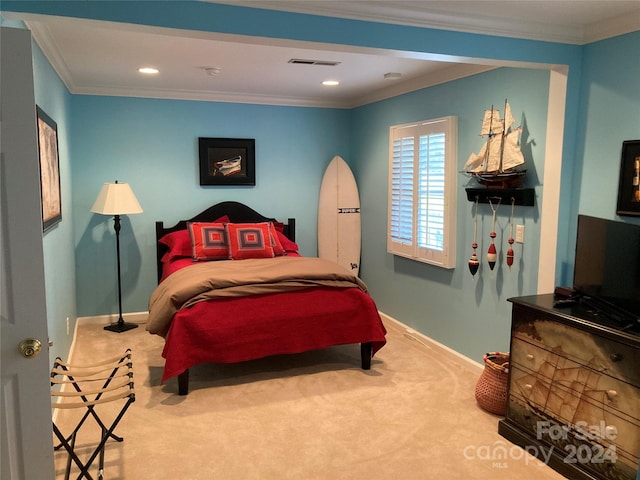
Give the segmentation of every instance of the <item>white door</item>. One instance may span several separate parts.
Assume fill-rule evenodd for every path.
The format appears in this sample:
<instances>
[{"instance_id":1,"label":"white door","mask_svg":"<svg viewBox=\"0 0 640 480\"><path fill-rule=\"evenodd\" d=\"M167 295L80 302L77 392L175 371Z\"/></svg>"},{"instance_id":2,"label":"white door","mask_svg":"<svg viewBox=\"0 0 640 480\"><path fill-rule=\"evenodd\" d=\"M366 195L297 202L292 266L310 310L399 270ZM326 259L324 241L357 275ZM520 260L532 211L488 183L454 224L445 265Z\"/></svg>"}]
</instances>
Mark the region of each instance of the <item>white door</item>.
<instances>
[{"instance_id":1,"label":"white door","mask_svg":"<svg viewBox=\"0 0 640 480\"><path fill-rule=\"evenodd\" d=\"M53 448L50 399L48 345L46 316L39 176L31 47L31 36L28 30L0 27L0 253L0 342L1 364L0 397L1 411L0 476L1 480L49 480L54 478ZM26 339L37 339L43 344L39 355L28 357L19 352L19 344Z\"/></svg>"}]
</instances>

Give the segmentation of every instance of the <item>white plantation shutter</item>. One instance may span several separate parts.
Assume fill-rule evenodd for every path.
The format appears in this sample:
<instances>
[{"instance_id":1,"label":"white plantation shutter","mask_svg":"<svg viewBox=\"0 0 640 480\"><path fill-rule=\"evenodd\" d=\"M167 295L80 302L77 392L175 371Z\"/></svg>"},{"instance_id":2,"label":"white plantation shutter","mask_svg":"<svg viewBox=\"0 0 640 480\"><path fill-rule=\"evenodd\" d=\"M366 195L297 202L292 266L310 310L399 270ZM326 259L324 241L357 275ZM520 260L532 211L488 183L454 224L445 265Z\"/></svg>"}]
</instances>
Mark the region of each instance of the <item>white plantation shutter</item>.
<instances>
[{"instance_id":1,"label":"white plantation shutter","mask_svg":"<svg viewBox=\"0 0 640 480\"><path fill-rule=\"evenodd\" d=\"M391 235L397 241L409 245L413 245L413 201L414 141L413 137L405 137L394 141L393 147L391 200L392 204L391 213Z\"/></svg>"},{"instance_id":2,"label":"white plantation shutter","mask_svg":"<svg viewBox=\"0 0 640 480\"><path fill-rule=\"evenodd\" d=\"M455 267L455 177L457 161L455 146L457 142L455 117L444 118L391 127L390 132L389 219L387 246L390 253L449 268Z\"/></svg>"}]
</instances>

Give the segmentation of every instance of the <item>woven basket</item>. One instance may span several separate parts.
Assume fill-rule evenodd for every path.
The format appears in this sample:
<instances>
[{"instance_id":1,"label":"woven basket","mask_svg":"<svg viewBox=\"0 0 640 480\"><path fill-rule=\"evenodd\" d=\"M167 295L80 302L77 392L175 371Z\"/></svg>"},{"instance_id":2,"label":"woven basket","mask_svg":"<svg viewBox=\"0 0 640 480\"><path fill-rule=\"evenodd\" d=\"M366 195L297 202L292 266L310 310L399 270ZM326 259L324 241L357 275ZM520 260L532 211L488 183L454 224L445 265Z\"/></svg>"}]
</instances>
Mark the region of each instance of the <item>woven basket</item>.
<instances>
[{"instance_id":1,"label":"woven basket","mask_svg":"<svg viewBox=\"0 0 640 480\"><path fill-rule=\"evenodd\" d=\"M504 415L506 407L506 398L509 358L509 353L493 352L489 352L483 356L485 367L475 387L475 397L477 402L480 407L489 412L499 415Z\"/></svg>"}]
</instances>

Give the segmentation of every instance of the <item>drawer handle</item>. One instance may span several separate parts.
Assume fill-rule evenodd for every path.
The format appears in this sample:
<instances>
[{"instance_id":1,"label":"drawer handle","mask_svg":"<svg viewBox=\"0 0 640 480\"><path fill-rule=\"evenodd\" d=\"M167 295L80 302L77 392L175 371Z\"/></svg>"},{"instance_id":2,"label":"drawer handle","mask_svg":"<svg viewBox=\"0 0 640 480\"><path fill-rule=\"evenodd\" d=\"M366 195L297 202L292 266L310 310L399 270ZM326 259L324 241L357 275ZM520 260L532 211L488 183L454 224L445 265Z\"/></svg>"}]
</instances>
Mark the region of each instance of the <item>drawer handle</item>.
<instances>
[{"instance_id":1,"label":"drawer handle","mask_svg":"<svg viewBox=\"0 0 640 480\"><path fill-rule=\"evenodd\" d=\"M610 401L615 399L617 397L618 393L616 390L607 390L606 393L607 396Z\"/></svg>"},{"instance_id":2,"label":"drawer handle","mask_svg":"<svg viewBox=\"0 0 640 480\"><path fill-rule=\"evenodd\" d=\"M532 361L534 359L534 355L532 354L527 354L526 357L526 359Z\"/></svg>"},{"instance_id":3,"label":"drawer handle","mask_svg":"<svg viewBox=\"0 0 640 480\"><path fill-rule=\"evenodd\" d=\"M611 354L610 355L610 359L615 362L619 362L620 361L624 358L622 354L618 353L613 353Z\"/></svg>"},{"instance_id":4,"label":"drawer handle","mask_svg":"<svg viewBox=\"0 0 640 480\"><path fill-rule=\"evenodd\" d=\"M531 384L525 384L524 386L525 390L530 391L531 391L533 387L532 386Z\"/></svg>"}]
</instances>

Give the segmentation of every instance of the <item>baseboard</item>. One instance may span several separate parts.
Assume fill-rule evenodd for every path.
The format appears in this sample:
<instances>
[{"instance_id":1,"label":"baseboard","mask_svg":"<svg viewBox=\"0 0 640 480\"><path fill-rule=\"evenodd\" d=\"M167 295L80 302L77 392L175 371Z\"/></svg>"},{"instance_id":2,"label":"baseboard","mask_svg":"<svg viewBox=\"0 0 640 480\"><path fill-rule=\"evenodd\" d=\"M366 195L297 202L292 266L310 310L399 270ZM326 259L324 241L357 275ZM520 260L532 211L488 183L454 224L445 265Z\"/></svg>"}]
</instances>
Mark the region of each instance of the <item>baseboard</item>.
<instances>
[{"instance_id":1,"label":"baseboard","mask_svg":"<svg viewBox=\"0 0 640 480\"><path fill-rule=\"evenodd\" d=\"M76 328L80 322L86 324L105 325L105 326L118 321L118 314L109 314L107 315L103 315L82 317L78 317L76 323ZM130 323L142 324L146 323L148 316L148 312L133 312L131 313L123 313L123 318L125 322Z\"/></svg>"},{"instance_id":2,"label":"baseboard","mask_svg":"<svg viewBox=\"0 0 640 480\"><path fill-rule=\"evenodd\" d=\"M449 357L451 362L464 366L479 374L482 373L484 366L481 364L415 330L398 320L382 312L379 312L381 317L386 324L391 327L400 330L406 337L417 341L429 349L436 350L441 355ZM117 314L78 317L76 323L73 342L69 354L69 358L73 358L73 353L78 325L81 323L86 324L108 325L117 321ZM123 318L126 322L131 323L142 324L146 323L148 316L148 312L134 312L123 314Z\"/></svg>"},{"instance_id":3,"label":"baseboard","mask_svg":"<svg viewBox=\"0 0 640 480\"><path fill-rule=\"evenodd\" d=\"M398 320L380 311L379 313L387 328L393 328L403 333L408 338L417 341L427 348L435 350L441 355L449 358L451 363L459 365L464 368L467 368L480 375L485 366L440 343L421 333L414 330ZM109 315L105 315L81 317L77 318L75 325L72 343L70 349L68 358L72 359L74 353L78 327L80 323L86 324L107 325L117 321L117 315L113 314ZM134 312L132 313L123 314L123 318L126 322L133 323L142 324L146 323L148 316L148 312ZM54 417L58 410L54 409Z\"/></svg>"},{"instance_id":4,"label":"baseboard","mask_svg":"<svg viewBox=\"0 0 640 480\"><path fill-rule=\"evenodd\" d=\"M441 355L449 358L451 362L465 368L471 369L471 371L481 374L484 368L484 365L475 361L456 351L446 346L415 330L394 318L381 312L378 312L387 326L397 329L403 332L406 337L419 342L427 348L437 351Z\"/></svg>"}]
</instances>

